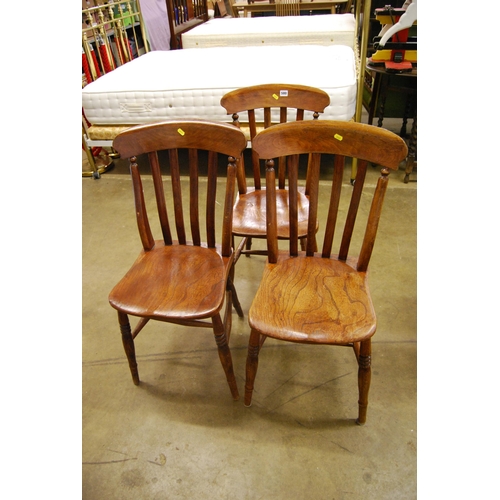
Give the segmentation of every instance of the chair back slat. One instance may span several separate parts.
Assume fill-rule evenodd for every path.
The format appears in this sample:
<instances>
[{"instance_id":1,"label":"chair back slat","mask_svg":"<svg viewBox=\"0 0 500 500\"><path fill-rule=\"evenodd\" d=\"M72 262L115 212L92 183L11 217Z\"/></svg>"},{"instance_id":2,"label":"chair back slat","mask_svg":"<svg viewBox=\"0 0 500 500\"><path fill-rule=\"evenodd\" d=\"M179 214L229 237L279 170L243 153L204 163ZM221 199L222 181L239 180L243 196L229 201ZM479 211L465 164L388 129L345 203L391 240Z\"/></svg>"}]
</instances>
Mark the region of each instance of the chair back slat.
<instances>
[{"instance_id":1,"label":"chair back slat","mask_svg":"<svg viewBox=\"0 0 500 500\"><path fill-rule=\"evenodd\" d=\"M184 219L184 199L189 215L192 241L194 245L203 245L202 225L205 224L207 246L214 248L220 243L223 256L229 257L232 252L231 232L232 214L235 194L236 164L241 158L247 142L244 133L232 125L201 120L180 121L155 123L133 127L119 134L113 142L113 147L123 158L129 157L135 199L137 224L143 246L146 251L151 250L155 245L147 211L142 179L137 157L141 155L145 155L152 178L163 239L166 245L173 244L170 226L173 226L166 207L173 205L173 216L177 234L178 243L182 245L188 244ZM218 153L228 158L226 177L226 190L222 212L222 228L220 241L216 238L219 225L219 208L220 203L217 199L217 178L225 174L219 173L218 164ZM200 210L201 188L204 184L199 181L201 175L206 178L207 192L205 210ZM171 190L164 189L164 183L160 161L162 157L168 157L168 164L165 165L163 177L170 176ZM189 187L183 192L181 178L184 174L189 176ZM157 154L162 151L168 151L167 155Z\"/></svg>"},{"instance_id":2,"label":"chair back slat","mask_svg":"<svg viewBox=\"0 0 500 500\"><path fill-rule=\"evenodd\" d=\"M337 259L347 260L359 214L367 211L359 209L369 195L364 187L368 161L382 166L381 173L374 192L357 260L357 269L363 272L367 270L376 236L390 169L395 170L406 156L408 150L404 141L395 134L377 127L351 122L323 121L307 120L276 125L258 134L252 145L259 158L267 160L267 186L266 201L268 262L278 262L276 202L274 162L276 158L288 157L288 166L290 237L289 255L298 256L297 212L297 201L296 190L299 155L307 157L308 161L309 205L306 256L318 255L314 247L317 221L324 232L321 257L332 258L332 254L336 227L340 222L342 191L347 191L349 203L340 240L340 248ZM320 194L320 167L323 156L328 159L335 154L328 207L324 212L324 220L320 220L319 202ZM354 187L343 181L345 164L345 157L356 157L359 161Z\"/></svg>"},{"instance_id":3,"label":"chair back slat","mask_svg":"<svg viewBox=\"0 0 500 500\"><path fill-rule=\"evenodd\" d=\"M321 155L314 153L309 155L308 162L308 176L310 185L308 194L309 198L309 216L308 221L306 255L311 256L316 252L316 238L318 209L319 197L319 189L320 167Z\"/></svg>"},{"instance_id":4,"label":"chair back slat","mask_svg":"<svg viewBox=\"0 0 500 500\"><path fill-rule=\"evenodd\" d=\"M207 214L206 221L207 240L208 246L212 248L216 246L215 229L215 211L216 207L217 179L217 154L211 151L208 157L208 171L207 194L207 203L206 210Z\"/></svg>"},{"instance_id":5,"label":"chair back slat","mask_svg":"<svg viewBox=\"0 0 500 500\"><path fill-rule=\"evenodd\" d=\"M177 148L169 150L170 170L174 208L175 225L177 233L177 238L180 244L185 245L186 243L186 235L184 223L184 217L182 199L182 191L180 178L179 153L178 149Z\"/></svg>"},{"instance_id":6,"label":"chair back slat","mask_svg":"<svg viewBox=\"0 0 500 500\"><path fill-rule=\"evenodd\" d=\"M198 153L197 149L189 149L188 153L189 163L189 175L190 205L190 215L191 237L194 245L199 246L201 245L201 237L199 211L199 185L198 178L199 174Z\"/></svg>"},{"instance_id":7,"label":"chair back slat","mask_svg":"<svg viewBox=\"0 0 500 500\"><path fill-rule=\"evenodd\" d=\"M148 153L154 185L156 199L160 223L164 241L166 245L172 245L172 239L166 206L164 189L160 166L159 164L158 153L156 151Z\"/></svg>"},{"instance_id":8,"label":"chair back slat","mask_svg":"<svg viewBox=\"0 0 500 500\"><path fill-rule=\"evenodd\" d=\"M332 250L333 242L338 216L342 185L345 161L345 157L341 155L335 155L334 162L334 168L331 193L324 239L323 242L322 256L326 258L330 258Z\"/></svg>"},{"instance_id":9,"label":"chair back slat","mask_svg":"<svg viewBox=\"0 0 500 500\"><path fill-rule=\"evenodd\" d=\"M282 123L286 123L287 121L287 107L280 107L280 118L279 122Z\"/></svg>"},{"instance_id":10,"label":"chair back slat","mask_svg":"<svg viewBox=\"0 0 500 500\"><path fill-rule=\"evenodd\" d=\"M264 110L264 128L268 128L272 124L271 117L271 108L269 107L265 107Z\"/></svg>"},{"instance_id":11,"label":"chair back slat","mask_svg":"<svg viewBox=\"0 0 500 500\"><path fill-rule=\"evenodd\" d=\"M290 240L289 238L290 255L294 256L298 256L298 177L299 155L293 155L288 157L288 174L289 196L289 222Z\"/></svg>"},{"instance_id":12,"label":"chair back slat","mask_svg":"<svg viewBox=\"0 0 500 500\"><path fill-rule=\"evenodd\" d=\"M347 258L357 216L360 202L363 191L364 181L366 173L367 164L366 160L359 160L357 172L350 202L346 220L339 252L339 259L345 261Z\"/></svg>"}]
</instances>

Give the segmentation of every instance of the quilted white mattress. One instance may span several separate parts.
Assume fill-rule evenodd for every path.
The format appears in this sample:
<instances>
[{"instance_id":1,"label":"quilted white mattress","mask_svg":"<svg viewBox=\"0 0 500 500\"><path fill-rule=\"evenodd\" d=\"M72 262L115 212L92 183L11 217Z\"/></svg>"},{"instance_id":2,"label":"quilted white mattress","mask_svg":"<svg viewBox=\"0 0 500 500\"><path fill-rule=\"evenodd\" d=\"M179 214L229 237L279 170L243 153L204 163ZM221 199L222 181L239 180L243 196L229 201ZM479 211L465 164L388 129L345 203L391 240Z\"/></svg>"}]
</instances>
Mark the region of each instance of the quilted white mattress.
<instances>
[{"instance_id":1,"label":"quilted white mattress","mask_svg":"<svg viewBox=\"0 0 500 500\"><path fill-rule=\"evenodd\" d=\"M294 46L240 47L221 47L150 52L99 78L82 89L82 105L87 119L94 125L130 125L162 120L192 118L219 121L232 121L220 104L221 97L228 91L246 86L269 83L286 83L313 86L324 90L330 95L331 103L322 116L326 119L349 120L354 116L356 103L356 73L354 50L346 46L299 45Z\"/></svg>"},{"instance_id":2,"label":"quilted white mattress","mask_svg":"<svg viewBox=\"0 0 500 500\"><path fill-rule=\"evenodd\" d=\"M182 34L182 43L184 48L202 48L220 46L244 46L309 44L314 45L346 45L354 49L355 33L355 19L353 14L331 14L308 16L272 16L249 18L218 18L210 20Z\"/></svg>"}]
</instances>

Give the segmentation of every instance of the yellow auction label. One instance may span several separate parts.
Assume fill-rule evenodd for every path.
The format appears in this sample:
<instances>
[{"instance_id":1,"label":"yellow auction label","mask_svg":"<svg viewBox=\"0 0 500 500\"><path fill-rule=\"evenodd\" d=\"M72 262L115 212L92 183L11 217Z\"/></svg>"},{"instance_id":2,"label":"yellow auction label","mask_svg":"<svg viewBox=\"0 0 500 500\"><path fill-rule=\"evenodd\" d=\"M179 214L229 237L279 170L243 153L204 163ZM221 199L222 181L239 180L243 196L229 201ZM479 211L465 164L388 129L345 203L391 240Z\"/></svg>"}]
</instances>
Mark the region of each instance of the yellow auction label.
<instances>
[{"instance_id":1,"label":"yellow auction label","mask_svg":"<svg viewBox=\"0 0 500 500\"><path fill-rule=\"evenodd\" d=\"M274 95L272 97L276 100L280 99L278 98L280 97L276 94L272 94Z\"/></svg>"},{"instance_id":2,"label":"yellow auction label","mask_svg":"<svg viewBox=\"0 0 500 500\"><path fill-rule=\"evenodd\" d=\"M343 137L341 135L337 134L336 135L335 133L334 138L340 141L344 140L343 139Z\"/></svg>"},{"instance_id":3,"label":"yellow auction label","mask_svg":"<svg viewBox=\"0 0 500 500\"><path fill-rule=\"evenodd\" d=\"M182 136L186 135L185 134L185 132L180 128L176 130L178 131L177 132Z\"/></svg>"}]
</instances>

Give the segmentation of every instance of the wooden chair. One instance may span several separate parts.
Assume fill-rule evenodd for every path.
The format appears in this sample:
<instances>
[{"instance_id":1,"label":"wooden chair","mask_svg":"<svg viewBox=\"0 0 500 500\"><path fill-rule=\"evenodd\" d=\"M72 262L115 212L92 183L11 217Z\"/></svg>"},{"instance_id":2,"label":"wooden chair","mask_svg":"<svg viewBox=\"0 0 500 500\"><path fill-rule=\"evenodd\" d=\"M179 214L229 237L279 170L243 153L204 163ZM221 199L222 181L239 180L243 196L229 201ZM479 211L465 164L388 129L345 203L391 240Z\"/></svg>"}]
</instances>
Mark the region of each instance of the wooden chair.
<instances>
[{"instance_id":1,"label":"wooden chair","mask_svg":"<svg viewBox=\"0 0 500 500\"><path fill-rule=\"evenodd\" d=\"M228 342L231 328L232 286L231 276L234 254L231 244L231 230L232 212L235 190L236 162L246 145L244 134L231 125L201 121L178 121L137 126L120 133L113 142L113 146L123 158L130 158L130 164L138 227L143 248L134 264L109 295L109 302L117 311L124 346L134 383L140 384L135 355L134 339L150 319L194 327L212 327L221 361L233 399L239 398ZM154 240L147 211L150 202L144 194L141 174L136 157L143 154L147 156L152 177L162 239ZM228 156L226 189L217 196L218 153ZM189 169L189 193L181 191L180 159L188 157ZM169 174L171 181L171 196L166 196L168 185L163 182L159 159L168 157L162 150L168 150ZM216 237L217 230L216 205L223 206L221 238L219 243ZM189 210L191 239L189 243L183 213L184 197ZM128 316L139 317L139 322L132 333ZM167 203L173 206L173 221L169 222ZM206 206L199 206L204 198L200 195L206 187ZM176 227L177 241L172 237L171 226ZM225 301L226 305L223 320L220 313ZM204 223L207 238L202 239Z\"/></svg>"},{"instance_id":2,"label":"wooden chair","mask_svg":"<svg viewBox=\"0 0 500 500\"><path fill-rule=\"evenodd\" d=\"M276 16L300 16L300 0L276 0Z\"/></svg>"},{"instance_id":3,"label":"wooden chair","mask_svg":"<svg viewBox=\"0 0 500 500\"><path fill-rule=\"evenodd\" d=\"M291 342L351 346L358 361L359 407L358 424L365 424L370 381L371 339L376 330L376 318L367 283L367 271L376 235L390 169L396 169L407 153L407 147L401 138L389 131L365 124L323 120L277 125L262 132L254 139L253 148L261 158L267 158L267 186L266 193L268 233L267 237L268 257L261 283L249 311L250 335L246 370L245 405L251 404L260 348L267 337ZM315 232L319 198L325 205L324 216L326 220L320 220L320 227L324 229L324 239L320 254L314 251L312 237L307 239L306 252L298 250L297 196L296 191L298 155L311 153L309 213L308 231L311 236ZM278 249L278 224L276 200L274 157L288 156L290 223L289 250ZM363 191L367 162L383 166L376 187ZM359 162L354 187L343 181L345 157L357 157ZM326 188L322 178L321 193L319 183L320 162L325 166L323 154L333 154L333 175ZM350 200L342 233L337 236L336 227L343 209L340 201L342 192L347 190ZM354 233L354 224L361 225L362 214L366 214L366 225L361 237ZM357 257L348 254L350 245L362 239ZM338 253L331 253L335 235L336 243L340 243ZM365 205L371 199L371 208Z\"/></svg>"},{"instance_id":4,"label":"wooden chair","mask_svg":"<svg viewBox=\"0 0 500 500\"><path fill-rule=\"evenodd\" d=\"M237 89L224 95L221 100L221 104L232 117L235 126L243 130L251 143L258 133L274 124L287 122L290 117L298 121L303 120L305 111L312 112L315 121L330 103L330 96L322 90L308 86L284 84L266 84ZM258 156L252 151L253 187L247 186L243 156L238 167L238 196L234 207L233 224L233 237L238 236L242 238L236 250L235 263L242 254L267 254L266 250L251 250L252 238L264 239L266 235L266 193L261 178L263 171ZM280 182L277 197L279 201L278 212L279 239L289 238L288 219L288 210L285 163L281 161L279 178ZM307 219L308 209L308 184L299 193L300 220L299 238L303 241L307 232L304 223ZM245 112L248 122L248 126L241 125L239 113ZM258 117L264 120L259 122Z\"/></svg>"}]
</instances>

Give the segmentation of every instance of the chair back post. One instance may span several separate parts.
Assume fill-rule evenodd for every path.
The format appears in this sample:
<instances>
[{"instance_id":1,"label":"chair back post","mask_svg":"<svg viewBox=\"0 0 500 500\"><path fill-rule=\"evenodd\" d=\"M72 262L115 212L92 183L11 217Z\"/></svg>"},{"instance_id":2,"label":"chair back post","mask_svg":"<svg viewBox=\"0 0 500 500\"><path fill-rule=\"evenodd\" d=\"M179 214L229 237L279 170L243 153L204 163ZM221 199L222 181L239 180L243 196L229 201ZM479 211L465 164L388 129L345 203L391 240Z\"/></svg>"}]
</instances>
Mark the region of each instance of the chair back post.
<instances>
[{"instance_id":1,"label":"chair back post","mask_svg":"<svg viewBox=\"0 0 500 500\"><path fill-rule=\"evenodd\" d=\"M378 180L374 196L372 202L362 245L357 264L357 270L360 272L366 272L372 253L381 215L383 203L388 184L390 170L384 167L381 171L381 176Z\"/></svg>"},{"instance_id":2,"label":"chair back post","mask_svg":"<svg viewBox=\"0 0 500 500\"><path fill-rule=\"evenodd\" d=\"M132 180L135 206L136 210L136 217L138 229L143 247L145 251L151 250L154 247L155 243L150 226L145 202L143 188L136 157L132 156L130 159L130 169Z\"/></svg>"},{"instance_id":3,"label":"chair back post","mask_svg":"<svg viewBox=\"0 0 500 500\"><path fill-rule=\"evenodd\" d=\"M271 263L276 263L278 256L278 235L276 207L276 182L274 166L274 160L271 159L266 161L266 215L267 233L268 261Z\"/></svg>"},{"instance_id":4,"label":"chair back post","mask_svg":"<svg viewBox=\"0 0 500 500\"><path fill-rule=\"evenodd\" d=\"M223 216L222 250L221 252L224 257L230 257L232 250L232 230L233 208L235 197L235 183L238 167L236 158L229 156L228 160L226 180L226 185Z\"/></svg>"}]
</instances>

